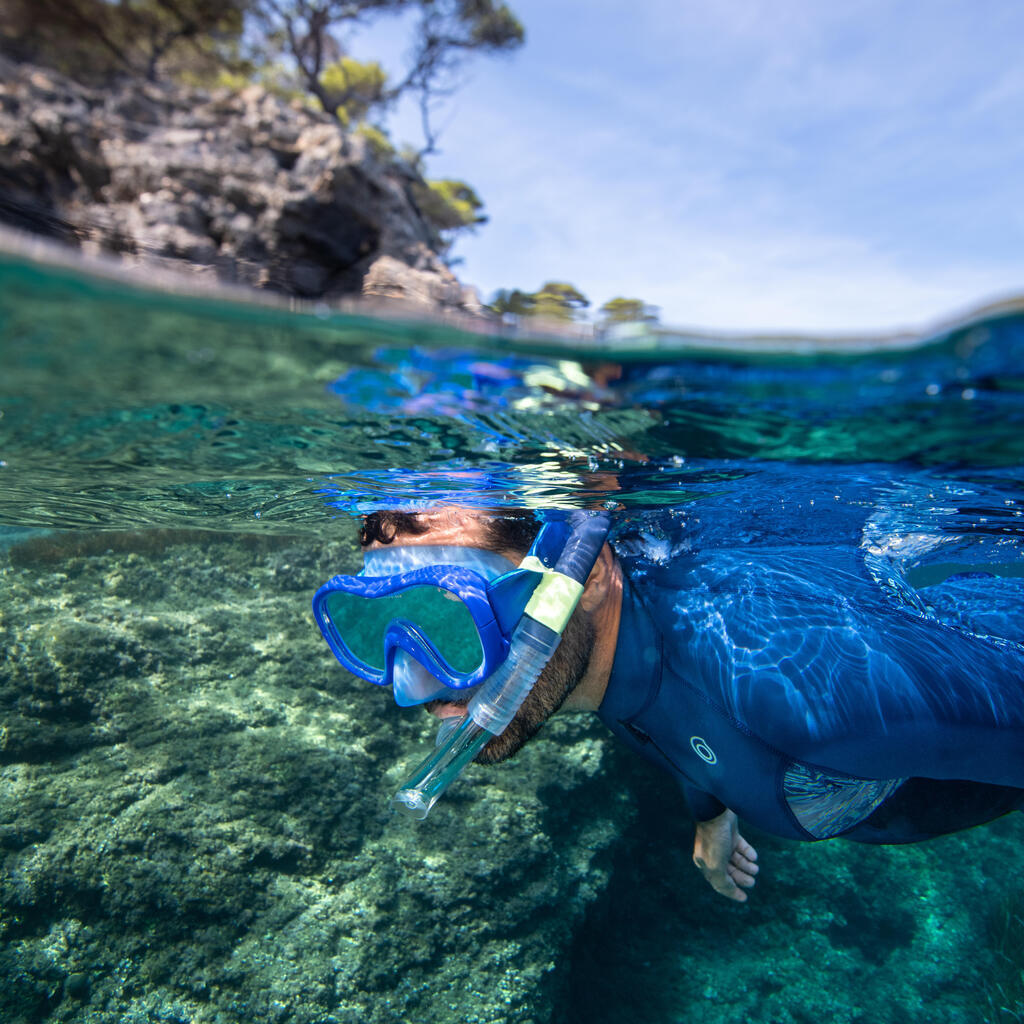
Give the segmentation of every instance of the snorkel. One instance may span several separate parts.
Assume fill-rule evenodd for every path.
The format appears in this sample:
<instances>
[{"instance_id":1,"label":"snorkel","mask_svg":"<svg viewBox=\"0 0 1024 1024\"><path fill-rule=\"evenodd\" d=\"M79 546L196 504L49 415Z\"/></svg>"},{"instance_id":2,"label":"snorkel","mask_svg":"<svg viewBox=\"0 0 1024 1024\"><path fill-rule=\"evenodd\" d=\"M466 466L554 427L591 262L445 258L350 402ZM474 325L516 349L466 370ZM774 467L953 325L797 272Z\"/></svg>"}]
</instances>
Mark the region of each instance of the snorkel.
<instances>
[{"instance_id":1,"label":"snorkel","mask_svg":"<svg viewBox=\"0 0 1024 1024\"><path fill-rule=\"evenodd\" d=\"M398 807L421 821L467 765L493 737L500 735L513 719L557 648L563 631L573 613L610 529L610 514L603 511L574 511L564 519L546 521L519 569L531 577L533 591L512 636L509 654L469 701L467 714L461 719L447 718L440 727L436 750L422 762L394 798Z\"/></svg>"}]
</instances>

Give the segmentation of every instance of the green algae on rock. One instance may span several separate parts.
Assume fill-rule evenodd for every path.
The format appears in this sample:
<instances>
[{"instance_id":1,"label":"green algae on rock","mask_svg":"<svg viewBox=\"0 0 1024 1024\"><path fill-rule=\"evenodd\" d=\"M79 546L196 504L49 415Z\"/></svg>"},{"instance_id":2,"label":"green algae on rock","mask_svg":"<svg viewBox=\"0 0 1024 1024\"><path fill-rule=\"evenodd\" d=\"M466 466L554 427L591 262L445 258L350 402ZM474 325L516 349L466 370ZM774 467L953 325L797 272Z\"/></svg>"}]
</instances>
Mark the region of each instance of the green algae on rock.
<instances>
[{"instance_id":1,"label":"green algae on rock","mask_svg":"<svg viewBox=\"0 0 1024 1024\"><path fill-rule=\"evenodd\" d=\"M606 742L581 721L556 722L510 769L474 771L426 828L391 815L387 802L398 779L431 740L427 717L401 715L382 692L350 681L323 647L308 611L308 593L320 578L353 563L354 543L282 538L259 544L225 535L120 538L109 545L54 533L38 545L6 552L0 601L0 632L8 656L0 669L4 730L0 737L1 973L0 1008L4 1021L274 1021L290 1024L336 1021L548 1021L562 1001L566 957L575 924L608 881L610 851L633 813L624 793L610 797Z\"/></svg>"},{"instance_id":2,"label":"green algae on rock","mask_svg":"<svg viewBox=\"0 0 1024 1024\"><path fill-rule=\"evenodd\" d=\"M432 740L428 716L397 710L385 693L345 676L322 643L309 613L309 593L324 577L358 563L354 539L131 531L20 536L0 557L0 707L0 1018L7 1024L177 1021L189 1024L451 1022L482 1024L610 1024L633 1016L658 1024L699 1017L710 1024L933 1021L950 1024L1006 1019L998 1000L1019 1011L1020 932L999 924L1020 900L1004 866L1017 862L1024 826L1016 814L992 826L911 848L867 848L839 841L805 846L754 837L764 870L747 906L733 907L708 889L690 863L692 833L672 784L612 745L596 722L557 717L510 765L469 771L425 824L392 815L387 804L395 788Z\"/></svg>"}]
</instances>

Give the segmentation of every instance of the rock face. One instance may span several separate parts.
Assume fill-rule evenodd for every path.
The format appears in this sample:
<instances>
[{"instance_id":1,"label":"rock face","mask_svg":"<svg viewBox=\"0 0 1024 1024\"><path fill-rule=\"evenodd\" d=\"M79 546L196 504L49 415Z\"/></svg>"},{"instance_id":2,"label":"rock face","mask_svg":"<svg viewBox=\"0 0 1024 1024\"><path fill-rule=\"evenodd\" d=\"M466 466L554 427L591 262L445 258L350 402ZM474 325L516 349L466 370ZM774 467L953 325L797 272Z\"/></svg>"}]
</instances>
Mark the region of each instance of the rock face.
<instances>
[{"instance_id":1,"label":"rock face","mask_svg":"<svg viewBox=\"0 0 1024 1024\"><path fill-rule=\"evenodd\" d=\"M86 88L54 72L0 59L0 222L80 245L86 251L116 254L127 263L168 266L221 280L311 298L329 298L362 293L400 298L437 308L479 311L476 292L461 285L432 248L433 236L409 192L416 174L400 161L378 157L365 138L344 132L328 116L290 105L260 89L209 92L131 81L110 92Z\"/></svg>"},{"instance_id":2,"label":"rock face","mask_svg":"<svg viewBox=\"0 0 1024 1024\"><path fill-rule=\"evenodd\" d=\"M710 891L689 862L693 834L672 783L613 745L598 724L557 718L507 766L469 769L423 824L392 816L386 801L431 742L428 716L399 712L386 693L345 676L310 621L309 593L323 578L357 565L354 541L155 532L12 535L0 527L0 953L0 1019L6 1024L394 1024L620 1024L625 1020L719 1024L906 1021L964 1024L1024 1015L1024 894L1018 881L993 880L993 865L1013 864L1022 843L1019 817L913 848L884 850L834 842L804 846L752 835L765 869L749 905L732 906Z\"/></svg>"}]
</instances>

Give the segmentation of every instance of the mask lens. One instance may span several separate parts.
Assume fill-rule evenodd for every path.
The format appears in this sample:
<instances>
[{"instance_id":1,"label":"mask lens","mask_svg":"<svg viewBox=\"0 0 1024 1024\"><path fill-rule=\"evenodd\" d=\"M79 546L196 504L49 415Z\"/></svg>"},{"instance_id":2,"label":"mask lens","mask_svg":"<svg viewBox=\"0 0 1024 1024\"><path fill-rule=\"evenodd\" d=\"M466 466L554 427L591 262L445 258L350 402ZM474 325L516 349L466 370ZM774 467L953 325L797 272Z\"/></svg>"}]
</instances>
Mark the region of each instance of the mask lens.
<instances>
[{"instance_id":1,"label":"mask lens","mask_svg":"<svg viewBox=\"0 0 1024 1024\"><path fill-rule=\"evenodd\" d=\"M402 619L412 623L422 635L429 639L452 670L460 674L472 672L483 663L483 651L477 628L466 605L449 591L431 586L416 586L382 597L370 598L343 591L334 591L326 598L326 612L352 655L360 661L379 671L383 670L384 650L383 639L388 626L393 620Z\"/></svg>"}]
</instances>

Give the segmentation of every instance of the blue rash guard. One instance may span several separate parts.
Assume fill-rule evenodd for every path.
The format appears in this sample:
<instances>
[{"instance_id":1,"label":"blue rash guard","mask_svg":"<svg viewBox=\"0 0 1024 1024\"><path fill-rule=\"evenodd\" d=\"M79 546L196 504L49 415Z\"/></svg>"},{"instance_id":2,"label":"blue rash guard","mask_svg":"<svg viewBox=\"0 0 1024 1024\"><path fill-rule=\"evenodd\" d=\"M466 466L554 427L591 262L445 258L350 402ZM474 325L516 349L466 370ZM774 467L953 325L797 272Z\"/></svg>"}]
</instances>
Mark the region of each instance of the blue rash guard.
<instances>
[{"instance_id":1,"label":"blue rash guard","mask_svg":"<svg viewBox=\"0 0 1024 1024\"><path fill-rule=\"evenodd\" d=\"M1024 646L1012 638L984 636L934 614L934 606L901 607L871 575L856 547L759 547L754 555L733 548L684 553L661 564L620 554L625 586L617 652L599 716L627 745L677 777L696 820L710 820L728 807L757 828L783 837L809 841L839 835L867 843L909 842L975 825L1024 805ZM978 578L975 589L1010 583L1024 617L1024 581Z\"/></svg>"}]
</instances>

